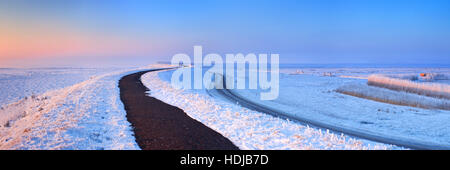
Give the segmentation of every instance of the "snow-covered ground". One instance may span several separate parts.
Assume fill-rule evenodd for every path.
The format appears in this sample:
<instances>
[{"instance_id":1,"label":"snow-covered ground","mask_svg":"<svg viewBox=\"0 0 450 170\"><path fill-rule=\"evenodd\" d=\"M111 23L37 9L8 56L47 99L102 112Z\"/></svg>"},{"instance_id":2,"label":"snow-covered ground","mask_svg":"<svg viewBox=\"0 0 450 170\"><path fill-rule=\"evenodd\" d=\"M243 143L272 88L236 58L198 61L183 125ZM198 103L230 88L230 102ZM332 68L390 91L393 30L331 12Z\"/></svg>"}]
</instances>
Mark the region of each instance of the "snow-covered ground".
<instances>
[{"instance_id":1,"label":"snow-covered ground","mask_svg":"<svg viewBox=\"0 0 450 170\"><path fill-rule=\"evenodd\" d=\"M229 139L241 149L401 149L394 146L377 143L370 141L352 138L342 134L335 134L328 131L309 127L293 122L273 117L269 115L246 109L222 99L210 96L205 89L197 90L178 90L173 88L170 84L171 76L173 71L163 71L158 73L154 72L148 73L142 76L143 83L150 89L149 95L157 98L167 103L180 108L184 110L188 115L225 136Z\"/></svg>"},{"instance_id":2,"label":"snow-covered ground","mask_svg":"<svg viewBox=\"0 0 450 170\"><path fill-rule=\"evenodd\" d=\"M168 65L154 65L146 67L123 69L38 69L32 70L0 69L0 84L2 91L0 105L0 149L139 149L134 137L119 95L118 81L121 77L144 69L166 67ZM450 111L421 109L382 103L336 93L334 90L344 85L353 84L366 84L367 75L381 72L362 69L349 72L341 71L337 77L333 77L335 73L328 74L330 70L313 69L317 71L312 74L280 74L280 97L273 101L259 101L259 90L235 90L235 92L261 104L282 109L289 113L296 114L346 127L356 128L376 133L397 136L449 145L450 128L447 124L450 120ZM303 125L247 109L216 96L211 96L205 89L197 90L175 90L169 84L172 71L146 73L142 78L145 85L151 89L150 95L182 109L189 115L222 134L242 149L403 149L398 147L350 137ZM411 70L405 74L412 74Z\"/></svg>"},{"instance_id":3,"label":"snow-covered ground","mask_svg":"<svg viewBox=\"0 0 450 170\"><path fill-rule=\"evenodd\" d=\"M444 74L448 75L450 72L450 67L439 67L435 68L431 67L321 67L317 68L313 67L312 68L304 67L298 67L300 68L292 67L292 68L280 66L280 72L283 73L292 75L299 74L304 74L322 76L330 76L350 78L358 78L365 79L372 74L380 74L390 76L397 76L395 77L404 76L409 76L413 75L417 76L420 73ZM448 83L449 81L444 80L443 83Z\"/></svg>"},{"instance_id":4,"label":"snow-covered ground","mask_svg":"<svg viewBox=\"0 0 450 170\"><path fill-rule=\"evenodd\" d=\"M393 105L342 94L335 92L339 87L351 85L364 85L368 83L365 77L374 73L381 74L379 73L397 74L392 69L375 71L371 69L350 69L351 72L340 71L338 76L323 76L324 74L309 73L280 74L280 95L276 100L268 101L260 101L260 90L233 90L233 92L245 97L247 99L272 108L276 108L289 114L331 124L337 126L354 129L374 134L382 135L387 137L398 138L420 141L425 143L448 146L450 145L450 127L447 122L450 122L450 111L422 109L413 107ZM409 73L423 71L419 69L413 68L404 70ZM329 72L318 69L314 69L318 72ZM404 74L400 68L400 74ZM333 71L331 75L337 75ZM433 69L426 69L429 71Z\"/></svg>"},{"instance_id":5,"label":"snow-covered ground","mask_svg":"<svg viewBox=\"0 0 450 170\"><path fill-rule=\"evenodd\" d=\"M41 94L50 90L60 89L66 87L76 84L89 79L91 77L96 76L117 70L121 70L118 68L33 68L29 69L7 68L0 68L0 87L1 91L0 96L0 106L23 99L24 97Z\"/></svg>"},{"instance_id":6,"label":"snow-covered ground","mask_svg":"<svg viewBox=\"0 0 450 170\"><path fill-rule=\"evenodd\" d=\"M107 73L101 75L93 76L82 82L63 88L57 88L44 93L26 97L15 102L4 105L0 110L0 149L140 149L136 143L130 124L127 120L125 111L119 95L118 81L123 76L144 69L162 67L156 65L143 68L124 69ZM27 88L40 88L40 86L35 86ZM70 74L66 79L72 78Z\"/></svg>"}]
</instances>

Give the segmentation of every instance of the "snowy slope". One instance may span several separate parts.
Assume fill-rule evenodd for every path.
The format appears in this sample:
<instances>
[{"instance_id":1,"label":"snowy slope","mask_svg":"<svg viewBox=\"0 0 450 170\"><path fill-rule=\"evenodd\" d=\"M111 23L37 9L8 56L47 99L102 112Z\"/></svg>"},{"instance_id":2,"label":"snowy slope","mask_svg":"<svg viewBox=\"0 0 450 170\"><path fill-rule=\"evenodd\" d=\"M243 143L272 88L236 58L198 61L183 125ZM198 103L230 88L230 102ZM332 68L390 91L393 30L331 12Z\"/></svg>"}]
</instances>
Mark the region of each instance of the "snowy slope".
<instances>
[{"instance_id":1,"label":"snowy slope","mask_svg":"<svg viewBox=\"0 0 450 170\"><path fill-rule=\"evenodd\" d=\"M144 68L123 70L92 77L88 80L65 88L51 91L33 97L29 97L4 106L0 111L0 149L139 149L134 137L119 95L118 80L123 76L144 69L156 67L159 66L151 66Z\"/></svg>"},{"instance_id":2,"label":"snowy slope","mask_svg":"<svg viewBox=\"0 0 450 170\"><path fill-rule=\"evenodd\" d=\"M142 76L143 83L152 91L148 94L167 103L180 108L184 110L188 115L220 133L229 139L241 149L400 149L396 147L364 140L359 140L340 134L336 134L302 125L274 117L247 109L220 99L211 97L204 89L200 90L178 90L171 87L170 82L172 71L161 71L148 73Z\"/></svg>"}]
</instances>

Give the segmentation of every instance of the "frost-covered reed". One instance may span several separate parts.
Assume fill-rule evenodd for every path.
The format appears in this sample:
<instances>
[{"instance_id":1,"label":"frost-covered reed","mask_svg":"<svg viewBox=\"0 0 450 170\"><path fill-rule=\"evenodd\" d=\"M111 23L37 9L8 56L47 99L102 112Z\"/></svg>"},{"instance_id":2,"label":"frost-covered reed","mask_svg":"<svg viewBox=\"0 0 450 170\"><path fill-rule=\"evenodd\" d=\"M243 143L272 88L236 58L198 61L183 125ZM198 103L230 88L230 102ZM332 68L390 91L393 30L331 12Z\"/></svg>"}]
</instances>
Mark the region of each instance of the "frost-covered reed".
<instances>
[{"instance_id":1,"label":"frost-covered reed","mask_svg":"<svg viewBox=\"0 0 450 170\"><path fill-rule=\"evenodd\" d=\"M383 88L368 86L364 84L354 84L350 85L346 85L339 87L336 91L344 94L353 96L372 100L386 103L399 105L416 107L428 109L435 109L450 110L450 100L434 98L415 94L396 91Z\"/></svg>"},{"instance_id":2,"label":"frost-covered reed","mask_svg":"<svg viewBox=\"0 0 450 170\"><path fill-rule=\"evenodd\" d=\"M450 85L446 84L433 83L425 82L416 82L408 80L396 78L389 77L381 75L369 75L367 85L380 87L398 91L402 91L432 97L439 98L450 99Z\"/></svg>"}]
</instances>

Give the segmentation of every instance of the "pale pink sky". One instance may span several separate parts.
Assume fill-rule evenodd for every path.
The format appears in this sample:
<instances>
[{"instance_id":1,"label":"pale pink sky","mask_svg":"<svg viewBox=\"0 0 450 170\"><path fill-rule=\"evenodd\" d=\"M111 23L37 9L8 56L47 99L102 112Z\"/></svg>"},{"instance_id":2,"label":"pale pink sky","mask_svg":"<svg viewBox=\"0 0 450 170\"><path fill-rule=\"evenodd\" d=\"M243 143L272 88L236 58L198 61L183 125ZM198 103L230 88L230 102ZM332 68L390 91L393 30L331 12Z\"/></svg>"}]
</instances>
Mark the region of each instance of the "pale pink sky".
<instances>
[{"instance_id":1,"label":"pale pink sky","mask_svg":"<svg viewBox=\"0 0 450 170\"><path fill-rule=\"evenodd\" d=\"M401 1L377 0L369 1L325 0L303 1L294 0L276 1L271 0L245 1L240 0L216 1L193 0L188 2L182 1L82 1L76 0L54 1L26 1L0 1L0 67L46 64L55 67L54 62L69 65L77 62L91 65L93 60L100 61L97 65L112 62L120 64L127 62L141 64L164 60L168 61L176 53L191 53L193 45L202 45L205 53L212 52L221 54L232 53L279 53L281 63L450 63L450 21L449 1Z\"/></svg>"}]
</instances>

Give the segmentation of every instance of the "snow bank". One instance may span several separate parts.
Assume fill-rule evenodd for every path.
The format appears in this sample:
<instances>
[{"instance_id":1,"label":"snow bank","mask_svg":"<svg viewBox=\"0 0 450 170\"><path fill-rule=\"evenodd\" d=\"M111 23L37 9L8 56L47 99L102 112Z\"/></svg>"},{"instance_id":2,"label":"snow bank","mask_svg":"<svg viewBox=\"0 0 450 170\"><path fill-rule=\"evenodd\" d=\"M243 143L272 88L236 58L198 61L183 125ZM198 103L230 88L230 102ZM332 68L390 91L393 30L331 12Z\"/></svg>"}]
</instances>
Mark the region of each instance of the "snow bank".
<instances>
[{"instance_id":1,"label":"snow bank","mask_svg":"<svg viewBox=\"0 0 450 170\"><path fill-rule=\"evenodd\" d=\"M393 146L381 144L364 140L357 140L342 134L340 135L292 122L270 116L266 114L253 111L225 101L223 100L211 97L205 90L179 90L172 88L169 82L170 81L171 71L155 72L148 73L142 76L142 81L150 90L149 95L169 104L183 109L188 115L225 136L241 149L251 150L256 149L278 149L282 150L287 149L393 149Z\"/></svg>"},{"instance_id":2,"label":"snow bank","mask_svg":"<svg viewBox=\"0 0 450 170\"><path fill-rule=\"evenodd\" d=\"M368 78L368 85L380 87L389 89L393 90L409 92L410 93L414 93L427 96L441 98L450 99L450 85L446 84L430 83L423 83L415 82L407 80L388 77L381 75L370 75Z\"/></svg>"},{"instance_id":3,"label":"snow bank","mask_svg":"<svg viewBox=\"0 0 450 170\"><path fill-rule=\"evenodd\" d=\"M428 109L437 109L450 110L450 100L433 98L414 94L410 93L400 92L376 87L368 86L364 84L352 84L350 85L345 85L340 87L336 90L337 92L349 95L386 103L401 105L406 106L418 107Z\"/></svg>"}]
</instances>

